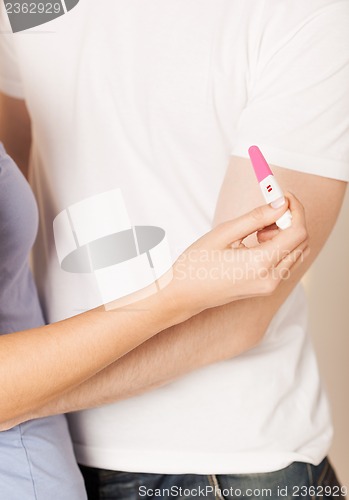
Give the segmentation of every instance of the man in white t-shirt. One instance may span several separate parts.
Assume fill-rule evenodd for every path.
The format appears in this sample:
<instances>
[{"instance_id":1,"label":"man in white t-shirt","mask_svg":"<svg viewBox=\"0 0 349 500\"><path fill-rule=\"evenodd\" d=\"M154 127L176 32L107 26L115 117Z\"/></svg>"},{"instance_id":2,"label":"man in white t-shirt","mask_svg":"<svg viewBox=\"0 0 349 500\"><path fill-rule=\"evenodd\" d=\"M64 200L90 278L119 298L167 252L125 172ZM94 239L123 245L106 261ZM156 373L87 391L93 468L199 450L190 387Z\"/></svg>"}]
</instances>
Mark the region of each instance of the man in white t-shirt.
<instances>
[{"instance_id":1,"label":"man in white t-shirt","mask_svg":"<svg viewBox=\"0 0 349 500\"><path fill-rule=\"evenodd\" d=\"M10 154L26 171L28 150L31 145L30 177L40 208L41 226L34 256L35 273L48 321L56 321L97 305L99 298L90 276L64 273L59 267L54 250L52 222L57 213L81 199L115 187L122 190L133 224L158 225L166 230L174 257L215 223L241 214L262 202L246 153L249 146L256 143L262 148L282 186L297 193L306 208L312 254L273 295L240 301L203 313L155 337L113 365L31 417L86 409L70 414L69 421L77 459L83 468L90 498L195 498L231 498L239 495L257 497L256 488L270 488L274 499L287 487L290 498L302 486L306 495L313 496L308 486L329 484L333 490L338 482L326 457L331 442L332 430L327 400L322 389L307 326L306 300L299 280L324 244L338 216L349 175L349 2L345 0L185 0L127 0L81 1L71 12L37 28L12 35L5 13L1 12L0 61L1 118L0 134Z\"/></svg>"}]
</instances>

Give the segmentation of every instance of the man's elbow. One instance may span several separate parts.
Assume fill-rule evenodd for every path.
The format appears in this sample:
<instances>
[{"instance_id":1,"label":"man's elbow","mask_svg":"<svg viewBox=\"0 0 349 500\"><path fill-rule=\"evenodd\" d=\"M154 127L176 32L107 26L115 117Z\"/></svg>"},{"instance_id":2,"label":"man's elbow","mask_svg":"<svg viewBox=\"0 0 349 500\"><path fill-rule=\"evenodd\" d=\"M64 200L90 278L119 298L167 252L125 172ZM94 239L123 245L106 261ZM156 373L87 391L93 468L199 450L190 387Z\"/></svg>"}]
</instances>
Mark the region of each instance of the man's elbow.
<instances>
[{"instance_id":1,"label":"man's elbow","mask_svg":"<svg viewBox=\"0 0 349 500\"><path fill-rule=\"evenodd\" d=\"M31 143L31 124L30 117L25 104L25 100L16 99L0 93L0 139L3 143L8 153L14 160L24 175L28 178L29 158Z\"/></svg>"}]
</instances>

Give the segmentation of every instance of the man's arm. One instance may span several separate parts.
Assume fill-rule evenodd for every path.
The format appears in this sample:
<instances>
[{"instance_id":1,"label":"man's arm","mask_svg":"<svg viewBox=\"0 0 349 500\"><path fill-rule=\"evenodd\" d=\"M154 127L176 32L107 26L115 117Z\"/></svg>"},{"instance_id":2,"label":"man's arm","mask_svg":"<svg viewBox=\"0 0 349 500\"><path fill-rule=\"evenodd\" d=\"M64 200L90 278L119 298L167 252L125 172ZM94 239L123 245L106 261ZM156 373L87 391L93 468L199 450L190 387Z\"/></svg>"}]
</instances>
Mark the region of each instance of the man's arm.
<instances>
[{"instance_id":1,"label":"man's arm","mask_svg":"<svg viewBox=\"0 0 349 500\"><path fill-rule=\"evenodd\" d=\"M28 177L29 156L31 143L31 127L30 118L24 101L10 97L0 93L0 137L8 153L14 160L21 170L25 177Z\"/></svg>"},{"instance_id":2,"label":"man's arm","mask_svg":"<svg viewBox=\"0 0 349 500\"><path fill-rule=\"evenodd\" d=\"M237 301L230 304L205 311L194 317L161 333L125 356L99 374L52 402L35 414L26 416L30 418L93 407L127 398L166 384L191 371L216 362L229 359L250 349L260 342L272 318L320 251L333 227L340 209L345 191L346 183L321 177L280 168L272 167L283 188L296 192L305 206L310 239L311 255L306 261L295 267L289 279L284 281L278 288L276 292L266 297L251 298ZM240 158L232 158L218 203L216 217L216 223L238 216L260 203L261 195L248 160Z\"/></svg>"}]
</instances>

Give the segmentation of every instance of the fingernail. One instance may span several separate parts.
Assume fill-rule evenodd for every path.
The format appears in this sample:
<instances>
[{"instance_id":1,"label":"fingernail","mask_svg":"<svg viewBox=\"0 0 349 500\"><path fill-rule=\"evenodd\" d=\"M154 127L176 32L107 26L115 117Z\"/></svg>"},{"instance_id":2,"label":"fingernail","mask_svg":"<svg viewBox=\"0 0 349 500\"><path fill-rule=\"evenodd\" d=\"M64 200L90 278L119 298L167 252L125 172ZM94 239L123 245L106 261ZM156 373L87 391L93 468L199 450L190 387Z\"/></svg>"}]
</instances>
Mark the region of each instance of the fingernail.
<instances>
[{"instance_id":1,"label":"fingernail","mask_svg":"<svg viewBox=\"0 0 349 500\"><path fill-rule=\"evenodd\" d=\"M281 198L278 198L272 202L270 204L271 207L275 209L277 209L284 205L285 203L285 198L283 197L279 197Z\"/></svg>"}]
</instances>

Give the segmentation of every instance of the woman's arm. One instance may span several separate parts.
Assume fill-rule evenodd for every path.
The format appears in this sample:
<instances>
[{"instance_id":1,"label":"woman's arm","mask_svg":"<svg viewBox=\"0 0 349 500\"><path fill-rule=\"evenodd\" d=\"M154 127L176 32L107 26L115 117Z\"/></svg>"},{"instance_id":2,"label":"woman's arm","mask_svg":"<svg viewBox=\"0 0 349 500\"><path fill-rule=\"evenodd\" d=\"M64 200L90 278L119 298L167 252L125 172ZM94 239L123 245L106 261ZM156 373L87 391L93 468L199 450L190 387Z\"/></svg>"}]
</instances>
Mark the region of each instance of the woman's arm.
<instances>
[{"instance_id":1,"label":"woman's arm","mask_svg":"<svg viewBox=\"0 0 349 500\"><path fill-rule=\"evenodd\" d=\"M302 205L290 195L290 206L294 216L293 226L288 230L279 233L271 240L247 249L240 243L246 236L275 222L287 208L287 204L276 210L268 206L263 206L233 221L223 223L192 245L176 262L173 269L174 277L170 285L158 293L130 305L107 312L103 308L94 310L52 325L0 337L0 424L37 410L70 389L74 388L111 364L116 360L160 331L182 322L208 308L221 305L244 297L270 294L281 281L283 272L293 266L296 259L300 258L307 245L307 236Z\"/></svg>"}]
</instances>

